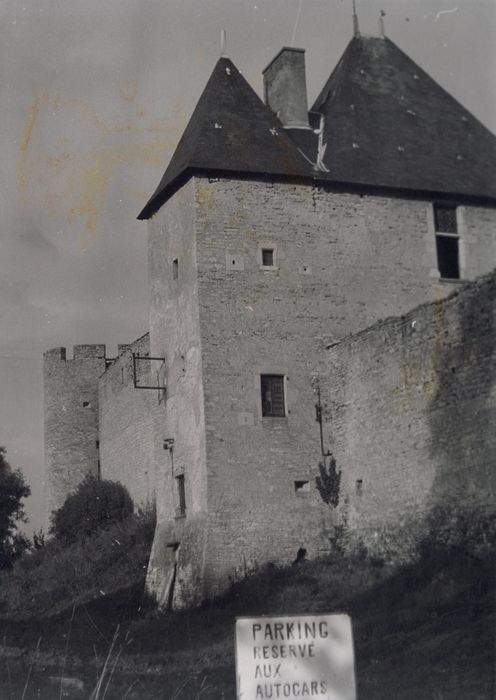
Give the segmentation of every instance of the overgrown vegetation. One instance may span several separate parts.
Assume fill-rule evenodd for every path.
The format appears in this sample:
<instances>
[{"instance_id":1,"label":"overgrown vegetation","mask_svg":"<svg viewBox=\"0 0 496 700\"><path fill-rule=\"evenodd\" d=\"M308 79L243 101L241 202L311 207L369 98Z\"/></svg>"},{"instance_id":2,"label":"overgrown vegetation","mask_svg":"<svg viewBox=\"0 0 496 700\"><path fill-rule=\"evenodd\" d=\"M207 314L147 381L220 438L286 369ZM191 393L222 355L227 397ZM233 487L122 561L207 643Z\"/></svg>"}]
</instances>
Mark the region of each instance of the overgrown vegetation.
<instances>
[{"instance_id":1,"label":"overgrown vegetation","mask_svg":"<svg viewBox=\"0 0 496 700\"><path fill-rule=\"evenodd\" d=\"M108 480L98 480L91 476L87 476L77 487L73 494L68 497L60 509L56 510L52 515L52 520L50 532L58 540L65 543L75 542L82 537L88 537L102 529L124 520L132 515L134 507L133 502L127 490L122 484Z\"/></svg>"},{"instance_id":2,"label":"overgrown vegetation","mask_svg":"<svg viewBox=\"0 0 496 700\"><path fill-rule=\"evenodd\" d=\"M0 570L9 569L15 560L19 558L30 546L29 541L25 535L17 531L17 523L22 522L27 522L22 501L30 495L30 488L26 483L21 472L13 469L6 459L6 451L4 447L0 447Z\"/></svg>"},{"instance_id":3,"label":"overgrown vegetation","mask_svg":"<svg viewBox=\"0 0 496 700\"><path fill-rule=\"evenodd\" d=\"M11 581L12 589L21 588L24 574L31 583L22 590L16 603L18 612L37 594L36 578L44 588L48 580L39 575L47 564L35 566L35 556L42 562L52 546L56 546L51 581L73 576L64 591L65 611L53 604L42 611L39 597L33 604L38 613L24 622L12 622L12 615L3 615L4 649L0 664L9 658L11 666L16 644L33 651L20 657L16 668L21 692L9 696L5 673L0 680L0 697L21 697L27 674L31 672L26 698L59 697L62 676L74 677L85 690L64 688L64 696L71 698L185 700L231 700L235 695L234 648L234 617L270 614L349 612L353 621L359 698L370 700L490 700L493 696L493 678L495 611L494 588L495 520L493 512L439 508L434 510L416 561L407 566L377 565L365 549L352 555L336 551L322 560L281 568L271 565L233 585L227 594L196 609L165 616L143 607L142 586L152 531L150 527L146 538L134 529L145 525L144 516L132 518L71 546L50 542L43 549L18 561L12 572L3 575L0 582ZM74 552L64 565L58 552ZM54 690L50 678L58 682Z\"/></svg>"},{"instance_id":4,"label":"overgrown vegetation","mask_svg":"<svg viewBox=\"0 0 496 700\"><path fill-rule=\"evenodd\" d=\"M121 589L131 589L136 586L143 587L156 518L152 510L129 516L124 520L117 521L100 531L82 535L75 541L68 544L56 539L49 540L44 546L18 560L11 571L3 574L0 580L0 614L15 618L23 618L56 613L98 598L104 598Z\"/></svg>"}]
</instances>

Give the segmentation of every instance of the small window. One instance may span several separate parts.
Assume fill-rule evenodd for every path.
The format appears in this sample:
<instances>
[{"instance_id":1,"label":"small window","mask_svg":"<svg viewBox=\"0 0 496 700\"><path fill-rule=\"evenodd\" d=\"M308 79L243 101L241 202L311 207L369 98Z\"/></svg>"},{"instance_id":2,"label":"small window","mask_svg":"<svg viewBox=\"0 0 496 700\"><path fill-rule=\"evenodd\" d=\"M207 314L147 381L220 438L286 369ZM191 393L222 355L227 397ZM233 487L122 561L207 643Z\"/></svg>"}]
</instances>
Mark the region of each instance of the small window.
<instances>
[{"instance_id":1,"label":"small window","mask_svg":"<svg viewBox=\"0 0 496 700\"><path fill-rule=\"evenodd\" d=\"M180 475L175 477L176 487L177 503L176 516L184 516L186 513L185 485L185 479L184 475Z\"/></svg>"},{"instance_id":2,"label":"small window","mask_svg":"<svg viewBox=\"0 0 496 700\"><path fill-rule=\"evenodd\" d=\"M173 280L177 280L178 278L179 271L178 266L178 258L174 258L172 262Z\"/></svg>"},{"instance_id":3,"label":"small window","mask_svg":"<svg viewBox=\"0 0 496 700\"><path fill-rule=\"evenodd\" d=\"M436 235L436 247L438 268L441 279L460 279L459 251L459 240L457 222L457 207L454 205L438 204L434 203L434 219Z\"/></svg>"},{"instance_id":4,"label":"small window","mask_svg":"<svg viewBox=\"0 0 496 700\"><path fill-rule=\"evenodd\" d=\"M262 414L262 416L283 417L286 415L285 409L284 388L284 375L261 375Z\"/></svg>"},{"instance_id":5,"label":"small window","mask_svg":"<svg viewBox=\"0 0 496 700\"><path fill-rule=\"evenodd\" d=\"M363 479L357 479L356 482L356 492L357 496L361 496L363 491Z\"/></svg>"},{"instance_id":6,"label":"small window","mask_svg":"<svg viewBox=\"0 0 496 700\"><path fill-rule=\"evenodd\" d=\"M88 401L84 401L82 405L83 405L84 408L91 408L91 403Z\"/></svg>"},{"instance_id":7,"label":"small window","mask_svg":"<svg viewBox=\"0 0 496 700\"><path fill-rule=\"evenodd\" d=\"M296 480L294 483L294 487L295 493L309 493L310 491L310 484L308 480Z\"/></svg>"},{"instance_id":8,"label":"small window","mask_svg":"<svg viewBox=\"0 0 496 700\"><path fill-rule=\"evenodd\" d=\"M266 248L262 249L262 265L266 267L270 267L274 266L274 249L270 248Z\"/></svg>"}]
</instances>

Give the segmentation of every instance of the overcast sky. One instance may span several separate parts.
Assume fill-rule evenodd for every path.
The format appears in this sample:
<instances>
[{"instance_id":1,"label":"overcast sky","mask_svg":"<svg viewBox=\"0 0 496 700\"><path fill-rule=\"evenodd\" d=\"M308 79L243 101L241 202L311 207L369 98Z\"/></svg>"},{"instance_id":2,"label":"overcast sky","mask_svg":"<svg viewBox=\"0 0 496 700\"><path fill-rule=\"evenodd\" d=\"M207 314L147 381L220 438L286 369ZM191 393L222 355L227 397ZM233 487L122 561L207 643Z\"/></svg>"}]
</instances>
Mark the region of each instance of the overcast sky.
<instances>
[{"instance_id":1,"label":"overcast sky","mask_svg":"<svg viewBox=\"0 0 496 700\"><path fill-rule=\"evenodd\" d=\"M0 276L0 445L6 446L11 464L22 469L34 492L27 505L32 527L39 528L43 519L42 354L47 348L84 343L106 343L111 357L118 342L128 342L147 331L146 224L135 219L161 178L173 149L219 56L220 29L227 28L227 53L260 95L262 69L284 44L306 48L309 100L311 104L351 38L351 0L56 0L3 0L0 6L2 37L0 52L2 122ZM496 133L496 3L492 0L357 0L361 32L377 36L379 10L385 10L386 34L492 130Z\"/></svg>"}]
</instances>

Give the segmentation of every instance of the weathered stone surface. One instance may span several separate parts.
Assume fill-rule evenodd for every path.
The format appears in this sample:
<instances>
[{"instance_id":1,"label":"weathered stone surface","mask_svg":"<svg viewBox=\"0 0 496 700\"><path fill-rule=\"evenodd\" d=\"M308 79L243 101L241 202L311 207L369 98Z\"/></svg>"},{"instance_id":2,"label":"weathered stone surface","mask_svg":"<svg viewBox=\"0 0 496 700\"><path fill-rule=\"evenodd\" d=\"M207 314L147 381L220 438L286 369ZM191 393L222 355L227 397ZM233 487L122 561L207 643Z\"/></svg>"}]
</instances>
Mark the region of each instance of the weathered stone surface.
<instances>
[{"instance_id":1,"label":"weathered stone surface","mask_svg":"<svg viewBox=\"0 0 496 700\"><path fill-rule=\"evenodd\" d=\"M130 345L121 347L121 353L101 377L98 385L99 397L99 429L101 474L102 478L121 482L128 490L137 508L153 504L155 497L155 465L154 461L153 416L160 392L146 389L135 389L133 373L133 353L140 356L149 356L149 336L147 334ZM137 361L136 370L139 385L155 385L157 381L154 370L160 367L160 363L149 363L145 361Z\"/></svg>"},{"instance_id":2,"label":"weathered stone surface","mask_svg":"<svg viewBox=\"0 0 496 700\"><path fill-rule=\"evenodd\" d=\"M66 348L58 348L47 351L44 355L44 406L46 527L48 527L51 513L62 505L66 498L87 474L98 475L99 452L98 447L98 378L106 370L105 345L80 345L74 347L73 359L66 359Z\"/></svg>"},{"instance_id":3,"label":"weathered stone surface","mask_svg":"<svg viewBox=\"0 0 496 700\"><path fill-rule=\"evenodd\" d=\"M344 510L350 529L355 531L371 549L388 550L397 556L408 556L417 538L424 519L435 505L458 505L484 508L496 502L496 473L494 466L496 434L493 428L496 417L496 272L464 286L447 299L417 307L404 316L388 319L341 341L329 350L328 369L323 391L326 439L331 445L342 474Z\"/></svg>"}]
</instances>

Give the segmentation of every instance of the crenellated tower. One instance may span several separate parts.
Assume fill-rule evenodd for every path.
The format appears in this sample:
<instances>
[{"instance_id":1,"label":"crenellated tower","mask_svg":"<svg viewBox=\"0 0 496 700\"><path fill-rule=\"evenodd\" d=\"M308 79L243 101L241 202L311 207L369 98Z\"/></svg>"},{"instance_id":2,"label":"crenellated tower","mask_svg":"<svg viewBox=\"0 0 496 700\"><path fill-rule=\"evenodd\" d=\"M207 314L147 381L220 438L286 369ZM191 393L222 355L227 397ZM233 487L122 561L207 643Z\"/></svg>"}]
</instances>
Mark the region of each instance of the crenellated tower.
<instances>
[{"instance_id":1,"label":"crenellated tower","mask_svg":"<svg viewBox=\"0 0 496 700\"><path fill-rule=\"evenodd\" d=\"M98 477L99 471L98 387L98 380L108 364L106 357L105 345L75 345L73 351L73 359L67 359L65 347L55 348L44 353L44 419L45 441L45 494L47 526L52 512L61 506L66 498L88 473Z\"/></svg>"}]
</instances>

